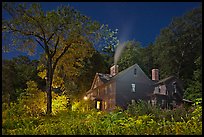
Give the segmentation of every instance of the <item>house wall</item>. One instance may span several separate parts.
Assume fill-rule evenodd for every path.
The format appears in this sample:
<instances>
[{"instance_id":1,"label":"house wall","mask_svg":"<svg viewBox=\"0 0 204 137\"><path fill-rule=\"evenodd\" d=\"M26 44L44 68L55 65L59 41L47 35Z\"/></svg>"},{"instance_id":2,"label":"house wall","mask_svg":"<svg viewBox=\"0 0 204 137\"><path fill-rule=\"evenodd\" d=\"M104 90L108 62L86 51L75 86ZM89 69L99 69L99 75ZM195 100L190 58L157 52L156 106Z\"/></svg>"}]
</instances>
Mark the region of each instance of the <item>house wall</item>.
<instances>
[{"instance_id":1,"label":"house wall","mask_svg":"<svg viewBox=\"0 0 204 137\"><path fill-rule=\"evenodd\" d=\"M93 89L104 84L97 75L96 80L93 86Z\"/></svg>"},{"instance_id":2,"label":"house wall","mask_svg":"<svg viewBox=\"0 0 204 137\"><path fill-rule=\"evenodd\" d=\"M156 104L162 106L163 106L162 104L162 100L165 100L166 106L164 107L168 108L172 108L177 106L182 105L182 89L178 88L178 86L174 87L173 84L173 82L178 82L176 83L180 82L174 79L171 80L167 82L163 83L162 83L156 86L154 90L154 94L157 94L157 96L155 96L157 101ZM167 95L166 97L161 95ZM154 98L150 99L153 100L154 100ZM160 91L159 93L159 89L160 87Z\"/></svg>"},{"instance_id":3,"label":"house wall","mask_svg":"<svg viewBox=\"0 0 204 137\"><path fill-rule=\"evenodd\" d=\"M111 83L105 85L102 91L104 94L100 97L102 97L102 105L103 103L102 107L102 110L107 110L107 111L111 110L115 108L115 103L116 105L115 100L115 82L111 82Z\"/></svg>"},{"instance_id":4,"label":"house wall","mask_svg":"<svg viewBox=\"0 0 204 137\"><path fill-rule=\"evenodd\" d=\"M162 94L163 95L167 95L168 93L166 91L166 85L159 85L154 88L154 93Z\"/></svg>"},{"instance_id":5,"label":"house wall","mask_svg":"<svg viewBox=\"0 0 204 137\"><path fill-rule=\"evenodd\" d=\"M123 75L119 76L116 80L116 105L126 109L128 105L129 104L133 101L132 100L138 101L139 99L143 100L147 100L147 95L151 93L154 89L153 86L151 86L154 82L147 77L146 75L137 64L136 64ZM132 84L135 84L135 92L132 92ZM136 70L136 76L135 73L135 68Z\"/></svg>"},{"instance_id":6,"label":"house wall","mask_svg":"<svg viewBox=\"0 0 204 137\"><path fill-rule=\"evenodd\" d=\"M111 110L115 108L115 83L113 80L113 82L105 84L94 89L89 93L87 94L88 98L95 101L95 102L97 101L101 101L102 105L101 103L101 110L107 110L107 111Z\"/></svg>"}]
</instances>

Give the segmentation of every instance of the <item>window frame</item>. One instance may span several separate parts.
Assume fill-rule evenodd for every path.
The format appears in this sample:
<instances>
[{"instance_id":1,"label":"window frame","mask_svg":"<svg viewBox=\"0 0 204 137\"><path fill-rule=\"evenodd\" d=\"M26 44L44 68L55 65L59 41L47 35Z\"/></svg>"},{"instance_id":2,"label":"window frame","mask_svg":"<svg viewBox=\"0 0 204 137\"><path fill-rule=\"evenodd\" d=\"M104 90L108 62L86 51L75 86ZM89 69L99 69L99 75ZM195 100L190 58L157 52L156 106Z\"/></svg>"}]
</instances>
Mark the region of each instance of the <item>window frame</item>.
<instances>
[{"instance_id":1,"label":"window frame","mask_svg":"<svg viewBox=\"0 0 204 137\"><path fill-rule=\"evenodd\" d=\"M136 91L136 85L137 84L133 83L131 85L131 92L135 93Z\"/></svg>"}]
</instances>

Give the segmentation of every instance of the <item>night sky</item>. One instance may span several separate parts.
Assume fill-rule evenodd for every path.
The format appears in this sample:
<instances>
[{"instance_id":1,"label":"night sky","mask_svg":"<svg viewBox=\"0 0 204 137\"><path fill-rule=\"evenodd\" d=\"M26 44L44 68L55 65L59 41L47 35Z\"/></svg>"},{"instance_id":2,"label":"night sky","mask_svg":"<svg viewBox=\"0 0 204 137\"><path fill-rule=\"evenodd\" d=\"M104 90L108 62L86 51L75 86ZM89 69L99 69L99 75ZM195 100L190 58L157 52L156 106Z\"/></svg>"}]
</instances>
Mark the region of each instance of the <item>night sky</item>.
<instances>
[{"instance_id":1,"label":"night sky","mask_svg":"<svg viewBox=\"0 0 204 137\"><path fill-rule=\"evenodd\" d=\"M41 5L44 10L56 10L58 6L63 5L69 5L73 7L80 12L85 15L91 17L92 20L96 20L102 24L108 24L111 29L119 29L118 35L118 39L122 42L129 40L135 40L140 42L142 46L146 46L150 43L155 41L155 39L159 34L161 29L168 26L171 22L174 17L179 17L183 15L187 12L199 6L201 2L41 2ZM23 53L22 52L18 52L14 52L6 53L2 53L2 57L9 59L18 55ZM37 59L39 55L35 54L37 55L31 56L31 59ZM39 48L37 51L40 52ZM2 15L4 16L4 12ZM25 55L27 54L22 54Z\"/></svg>"}]
</instances>

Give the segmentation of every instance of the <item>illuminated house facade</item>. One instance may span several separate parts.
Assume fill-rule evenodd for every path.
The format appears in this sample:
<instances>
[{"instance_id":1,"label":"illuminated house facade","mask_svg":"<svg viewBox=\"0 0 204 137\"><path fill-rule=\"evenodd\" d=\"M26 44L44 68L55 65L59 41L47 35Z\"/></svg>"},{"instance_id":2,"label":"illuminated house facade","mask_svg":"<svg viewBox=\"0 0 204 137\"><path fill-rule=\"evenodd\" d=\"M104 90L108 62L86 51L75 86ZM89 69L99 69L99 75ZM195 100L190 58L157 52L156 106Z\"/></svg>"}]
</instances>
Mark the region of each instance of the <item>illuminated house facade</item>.
<instances>
[{"instance_id":1,"label":"illuminated house facade","mask_svg":"<svg viewBox=\"0 0 204 137\"><path fill-rule=\"evenodd\" d=\"M167 78L159 81L159 74L158 69L152 69L152 79L149 79L147 76L137 64L136 64L118 73L118 67L119 66L115 65L110 68L110 74L96 73L95 77L90 90L86 92L86 97L91 100L95 102L95 107L100 110L105 111L109 111L113 110L117 106L126 109L129 103L133 103L139 100L144 100L153 105L159 105L163 108L172 108L177 105L181 105L183 101L183 90L182 85L180 80L173 76Z\"/></svg>"}]
</instances>

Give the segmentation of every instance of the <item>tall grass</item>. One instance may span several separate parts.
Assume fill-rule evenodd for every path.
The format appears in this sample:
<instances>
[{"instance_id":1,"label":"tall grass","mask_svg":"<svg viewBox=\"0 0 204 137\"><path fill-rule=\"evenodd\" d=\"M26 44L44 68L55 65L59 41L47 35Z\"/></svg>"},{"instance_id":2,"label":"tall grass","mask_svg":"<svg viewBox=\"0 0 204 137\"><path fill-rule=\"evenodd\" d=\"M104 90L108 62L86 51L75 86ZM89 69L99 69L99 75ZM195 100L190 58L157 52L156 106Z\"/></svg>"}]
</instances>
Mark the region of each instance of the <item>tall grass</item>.
<instances>
[{"instance_id":1,"label":"tall grass","mask_svg":"<svg viewBox=\"0 0 204 137\"><path fill-rule=\"evenodd\" d=\"M198 105L192 106L191 109L185 111L185 114L179 114L180 108L177 110L170 110L163 112L161 110L159 115L157 111L152 110L151 113L143 113L141 109L140 112L136 113L138 109L133 107L130 109L125 111L117 110L109 113L107 112L100 112L96 110L92 109L86 110L82 109L70 110L62 110L58 112L53 115L42 115L34 116L26 115L25 110L17 109L13 109L18 107L18 104L14 104L10 109L3 110L2 133L8 135L202 135L202 106ZM140 115L137 114L140 113Z\"/></svg>"}]
</instances>

